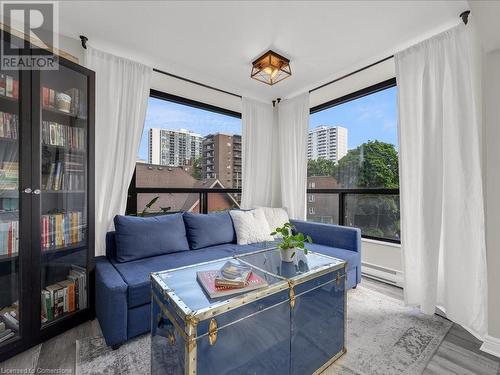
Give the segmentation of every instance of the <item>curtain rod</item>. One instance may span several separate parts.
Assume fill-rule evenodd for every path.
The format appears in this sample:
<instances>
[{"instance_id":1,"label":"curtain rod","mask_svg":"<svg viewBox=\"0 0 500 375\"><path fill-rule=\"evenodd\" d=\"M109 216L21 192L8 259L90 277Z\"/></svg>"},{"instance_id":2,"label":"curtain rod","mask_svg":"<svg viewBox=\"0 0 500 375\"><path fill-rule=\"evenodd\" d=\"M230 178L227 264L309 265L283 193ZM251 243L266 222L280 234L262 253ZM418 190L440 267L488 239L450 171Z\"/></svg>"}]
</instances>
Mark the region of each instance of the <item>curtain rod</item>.
<instances>
[{"instance_id":1,"label":"curtain rod","mask_svg":"<svg viewBox=\"0 0 500 375\"><path fill-rule=\"evenodd\" d=\"M170 73L164 71L153 67L153 71L162 74L193 84L226 94L240 98L243 96L227 91L208 85L199 82L180 76ZM82 48L87 49L87 45L88 39L85 35L80 35L79 37L81 41Z\"/></svg>"},{"instance_id":2,"label":"curtain rod","mask_svg":"<svg viewBox=\"0 0 500 375\"><path fill-rule=\"evenodd\" d=\"M365 70L390 59L394 57L394 55L392 55L387 57L368 65L357 70L340 77L328 82L310 90L309 89L309 93L311 93L317 90L334 83Z\"/></svg>"},{"instance_id":3,"label":"curtain rod","mask_svg":"<svg viewBox=\"0 0 500 375\"><path fill-rule=\"evenodd\" d=\"M154 68L153 67L153 71L162 74L193 84L210 89L216 91L240 98L243 96L227 91L208 85L199 82L183 77L170 73Z\"/></svg>"}]
</instances>

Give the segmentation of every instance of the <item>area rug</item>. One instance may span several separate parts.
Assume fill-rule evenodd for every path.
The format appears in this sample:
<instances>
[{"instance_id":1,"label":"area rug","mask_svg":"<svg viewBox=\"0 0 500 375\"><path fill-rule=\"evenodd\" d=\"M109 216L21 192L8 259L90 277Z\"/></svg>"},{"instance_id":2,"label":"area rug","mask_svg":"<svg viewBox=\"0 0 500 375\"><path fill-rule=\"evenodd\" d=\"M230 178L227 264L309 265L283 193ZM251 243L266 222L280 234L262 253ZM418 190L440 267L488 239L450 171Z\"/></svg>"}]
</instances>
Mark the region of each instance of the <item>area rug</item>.
<instances>
[{"instance_id":1,"label":"area rug","mask_svg":"<svg viewBox=\"0 0 500 375\"><path fill-rule=\"evenodd\" d=\"M359 375L406 375L421 374L451 327L452 323L436 315L427 316L414 309L405 307L402 302L359 285L356 289L348 292L348 318L347 353L322 373L328 375L338 374ZM76 348L76 375L108 374L133 375L149 374L150 362L150 342L149 335L144 335L126 343L114 351L107 347L102 336L89 338L77 341Z\"/></svg>"}]
</instances>

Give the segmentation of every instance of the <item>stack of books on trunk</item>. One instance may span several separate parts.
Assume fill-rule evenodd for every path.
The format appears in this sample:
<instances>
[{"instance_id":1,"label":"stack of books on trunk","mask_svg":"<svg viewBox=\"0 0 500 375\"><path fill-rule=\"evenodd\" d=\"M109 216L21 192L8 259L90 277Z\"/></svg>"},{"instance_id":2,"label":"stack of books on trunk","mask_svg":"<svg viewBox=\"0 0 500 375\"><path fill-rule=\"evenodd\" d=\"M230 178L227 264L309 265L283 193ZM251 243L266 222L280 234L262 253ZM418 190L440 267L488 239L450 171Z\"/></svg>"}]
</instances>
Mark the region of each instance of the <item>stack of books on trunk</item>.
<instances>
[{"instance_id":1,"label":"stack of books on trunk","mask_svg":"<svg viewBox=\"0 0 500 375\"><path fill-rule=\"evenodd\" d=\"M253 272L250 266L234 261L227 261L222 268L218 270L202 271L197 272L197 277L198 281L210 297L211 298L216 298L243 293L269 285L265 279Z\"/></svg>"}]
</instances>

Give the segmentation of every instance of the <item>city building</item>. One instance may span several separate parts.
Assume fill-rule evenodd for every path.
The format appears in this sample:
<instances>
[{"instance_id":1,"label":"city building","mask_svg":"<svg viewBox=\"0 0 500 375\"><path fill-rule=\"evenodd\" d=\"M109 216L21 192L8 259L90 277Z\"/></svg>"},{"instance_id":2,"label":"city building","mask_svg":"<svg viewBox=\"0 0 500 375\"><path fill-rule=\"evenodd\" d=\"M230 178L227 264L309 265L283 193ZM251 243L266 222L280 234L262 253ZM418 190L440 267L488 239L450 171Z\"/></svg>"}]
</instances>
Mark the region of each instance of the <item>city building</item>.
<instances>
[{"instance_id":1,"label":"city building","mask_svg":"<svg viewBox=\"0 0 500 375\"><path fill-rule=\"evenodd\" d=\"M207 179L217 179L225 186L229 188L241 188L241 170L242 166L241 151L241 135L229 135L217 133L206 136L203 140L202 145L202 178Z\"/></svg>"},{"instance_id":2,"label":"city building","mask_svg":"<svg viewBox=\"0 0 500 375\"><path fill-rule=\"evenodd\" d=\"M308 193L307 196L307 220L312 221L330 224L338 224L339 214L339 203L338 196L334 194ZM334 189L340 187L336 179L331 176L311 176L307 178L307 189Z\"/></svg>"},{"instance_id":3,"label":"city building","mask_svg":"<svg viewBox=\"0 0 500 375\"><path fill-rule=\"evenodd\" d=\"M175 130L155 128L149 129L148 146L148 162L151 164L174 166L183 166L193 164L195 159L201 155L202 135L183 129Z\"/></svg>"},{"instance_id":4,"label":"city building","mask_svg":"<svg viewBox=\"0 0 500 375\"><path fill-rule=\"evenodd\" d=\"M323 125L309 130L308 139L308 147L307 154L308 160L316 160L321 158L334 161L336 163L344 156L347 154L348 134L348 129L338 126L327 126Z\"/></svg>"}]
</instances>

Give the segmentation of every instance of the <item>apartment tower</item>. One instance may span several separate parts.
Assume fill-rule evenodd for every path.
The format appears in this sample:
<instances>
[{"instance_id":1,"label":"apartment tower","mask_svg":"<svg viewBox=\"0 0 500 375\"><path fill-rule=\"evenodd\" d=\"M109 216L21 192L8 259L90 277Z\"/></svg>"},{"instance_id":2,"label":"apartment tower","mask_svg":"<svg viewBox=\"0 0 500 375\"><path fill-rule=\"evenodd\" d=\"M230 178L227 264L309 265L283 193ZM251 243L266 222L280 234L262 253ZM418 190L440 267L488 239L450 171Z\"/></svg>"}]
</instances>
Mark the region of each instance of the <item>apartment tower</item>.
<instances>
[{"instance_id":1,"label":"apartment tower","mask_svg":"<svg viewBox=\"0 0 500 375\"><path fill-rule=\"evenodd\" d=\"M348 131L346 128L338 126L325 126L323 125L309 130L308 137L308 147L307 154L308 160L316 160L321 158L333 161L337 163L341 158L347 154L347 147Z\"/></svg>"},{"instance_id":2,"label":"apartment tower","mask_svg":"<svg viewBox=\"0 0 500 375\"><path fill-rule=\"evenodd\" d=\"M179 166L192 165L195 159L201 155L202 136L184 129L174 130L155 128L151 128L149 131L148 156L148 161L150 164L174 166Z\"/></svg>"},{"instance_id":3,"label":"apartment tower","mask_svg":"<svg viewBox=\"0 0 500 375\"><path fill-rule=\"evenodd\" d=\"M206 136L203 140L202 145L202 177L206 179L216 178L221 182L224 187L231 188L241 188L241 135L229 135L217 133Z\"/></svg>"}]
</instances>

